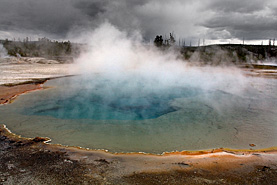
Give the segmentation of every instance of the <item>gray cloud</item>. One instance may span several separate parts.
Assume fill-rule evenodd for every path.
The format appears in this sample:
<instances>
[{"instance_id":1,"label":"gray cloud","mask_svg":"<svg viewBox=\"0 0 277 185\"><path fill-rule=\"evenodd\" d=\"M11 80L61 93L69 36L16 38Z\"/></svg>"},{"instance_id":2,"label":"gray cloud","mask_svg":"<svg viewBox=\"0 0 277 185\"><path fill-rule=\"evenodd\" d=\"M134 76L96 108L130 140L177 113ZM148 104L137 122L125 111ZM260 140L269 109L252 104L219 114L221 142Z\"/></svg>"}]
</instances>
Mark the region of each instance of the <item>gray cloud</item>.
<instances>
[{"instance_id":1,"label":"gray cloud","mask_svg":"<svg viewBox=\"0 0 277 185\"><path fill-rule=\"evenodd\" d=\"M104 1L82 1L78 2L74 2L72 6L78 9L84 14L92 18L97 17L97 15L98 15L105 12L106 10L106 4L108 4Z\"/></svg>"},{"instance_id":2,"label":"gray cloud","mask_svg":"<svg viewBox=\"0 0 277 185\"><path fill-rule=\"evenodd\" d=\"M273 38L277 36L277 2L269 0L262 1L256 0L247 0L243 1L239 0L229 0L223 1L215 0L210 4L209 8L213 15L210 19L202 23L203 27L209 28L208 33L213 39L218 39L222 38L229 39L236 38L240 39L244 38L248 40L253 40Z\"/></svg>"},{"instance_id":3,"label":"gray cloud","mask_svg":"<svg viewBox=\"0 0 277 185\"><path fill-rule=\"evenodd\" d=\"M228 13L232 12L243 13L252 13L260 10L265 8L266 4L267 1L268 3L268 0L262 0L264 1L258 0L213 0L209 5L207 8L215 11L218 12Z\"/></svg>"},{"instance_id":4,"label":"gray cloud","mask_svg":"<svg viewBox=\"0 0 277 185\"><path fill-rule=\"evenodd\" d=\"M198 0L174 0L170 1L162 0L115 0L113 1L107 0L11 0L0 0L0 38L7 37L11 37L15 35L24 36L48 36L57 39L62 39L80 32L81 29L94 29L101 23L107 20L122 30L129 32L139 29L145 39L152 39L158 34L168 34L173 31L179 37L190 39L195 39L202 38L218 40L223 39L240 39L243 37L246 39L264 39L276 37L277 19L277 3L273 0L208 0L204 1Z\"/></svg>"},{"instance_id":5,"label":"gray cloud","mask_svg":"<svg viewBox=\"0 0 277 185\"><path fill-rule=\"evenodd\" d=\"M0 30L5 31L22 32L27 33L58 35L56 36L64 37L67 33L70 28L74 25L82 24L83 20L85 20L84 14L79 10L73 7L71 3L66 3L74 1L58 0L59 1L52 0L46 0L48 1L40 0L23 0L25 1L17 0L1 0L0 5Z\"/></svg>"}]
</instances>

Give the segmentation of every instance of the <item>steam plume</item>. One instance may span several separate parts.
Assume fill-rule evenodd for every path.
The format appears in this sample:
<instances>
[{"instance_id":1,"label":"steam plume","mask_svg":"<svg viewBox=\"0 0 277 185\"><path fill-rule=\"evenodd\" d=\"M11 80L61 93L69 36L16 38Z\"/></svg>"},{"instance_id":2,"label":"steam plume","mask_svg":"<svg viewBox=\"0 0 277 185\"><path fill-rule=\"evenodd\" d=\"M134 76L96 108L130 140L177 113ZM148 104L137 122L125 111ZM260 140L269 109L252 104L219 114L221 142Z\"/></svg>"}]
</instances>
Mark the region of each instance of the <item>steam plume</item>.
<instances>
[{"instance_id":1,"label":"steam plume","mask_svg":"<svg viewBox=\"0 0 277 185\"><path fill-rule=\"evenodd\" d=\"M3 58L8 57L8 54L6 50L2 44L0 44L0 58Z\"/></svg>"},{"instance_id":2,"label":"steam plume","mask_svg":"<svg viewBox=\"0 0 277 185\"><path fill-rule=\"evenodd\" d=\"M220 89L234 93L240 91L242 86L246 85L246 78L242 75L241 71L233 67L193 67L187 64L189 63L178 58L177 55L173 51L163 52L157 49L150 44L144 43L142 42L141 35L137 32L130 35L107 22L106 22L86 36L88 50L82 53L77 62L81 72L83 75L84 73L87 79L91 74L100 73L115 83L120 81L124 81L124 88L128 89L128 86L132 85L138 81L144 85L145 90L156 88L169 88L175 86L183 86L195 88L200 88L205 90Z\"/></svg>"}]
</instances>

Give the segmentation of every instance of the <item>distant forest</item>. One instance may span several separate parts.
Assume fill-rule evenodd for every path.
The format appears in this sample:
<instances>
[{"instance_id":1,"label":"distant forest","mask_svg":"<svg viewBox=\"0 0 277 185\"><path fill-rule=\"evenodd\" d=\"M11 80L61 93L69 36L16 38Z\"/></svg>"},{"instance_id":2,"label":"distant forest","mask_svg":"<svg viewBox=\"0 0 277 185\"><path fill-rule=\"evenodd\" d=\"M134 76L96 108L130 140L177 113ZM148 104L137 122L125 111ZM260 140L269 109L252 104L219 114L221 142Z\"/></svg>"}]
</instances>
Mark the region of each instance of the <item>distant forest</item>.
<instances>
[{"instance_id":1,"label":"distant forest","mask_svg":"<svg viewBox=\"0 0 277 185\"><path fill-rule=\"evenodd\" d=\"M185 60L192 62L199 62L207 64L234 63L238 63L253 62L269 60L277 61L277 47L273 45L255 45L233 44L214 45L200 46L177 46L176 41L173 34L170 34L169 39L163 39L161 35L157 35L154 41L154 45L160 49L165 51L173 48L175 50L179 53L178 57ZM56 41L52 41L46 38L42 38L37 41L29 41L27 38L22 41L0 40L0 44L2 44L7 51L9 56L22 57L43 57L48 59L63 60L73 60L73 58L78 56L82 50L86 49L86 45L82 44L72 43L70 41L60 42Z\"/></svg>"},{"instance_id":2,"label":"distant forest","mask_svg":"<svg viewBox=\"0 0 277 185\"><path fill-rule=\"evenodd\" d=\"M37 41L28 41L28 39L24 39L23 41L12 41L5 39L7 40L0 40L0 42L7 51L8 55L18 57L18 56L23 57L42 57L51 59L55 59L61 57L74 57L79 55L82 48L85 45L72 43L70 41L60 42L56 41L52 41L46 38L42 38Z\"/></svg>"},{"instance_id":3,"label":"distant forest","mask_svg":"<svg viewBox=\"0 0 277 185\"><path fill-rule=\"evenodd\" d=\"M261 62L266 60L277 61L277 46L259 45L253 45L231 44L225 44L223 45L214 45L195 47L181 47L180 51L181 55L184 59L194 61L198 61L204 63L208 63L212 62L213 64L217 64L225 62L234 63L234 64L239 63L253 62L254 63L259 61Z\"/></svg>"},{"instance_id":4,"label":"distant forest","mask_svg":"<svg viewBox=\"0 0 277 185\"><path fill-rule=\"evenodd\" d=\"M186 46L184 43L183 45L179 43L179 46L176 46L176 41L173 34L171 32L169 39L163 39L162 35L157 35L154 41L154 45L162 50L167 50L168 48L172 48L176 49L180 51L180 57L185 60L193 62L199 62L207 64L214 64L216 65L222 63L239 63L254 62L269 60L277 62L277 48L274 43L275 43L275 39L273 40L269 40L269 45L257 45L235 44L220 44L214 45L200 46L200 39L199 41L198 46Z\"/></svg>"}]
</instances>

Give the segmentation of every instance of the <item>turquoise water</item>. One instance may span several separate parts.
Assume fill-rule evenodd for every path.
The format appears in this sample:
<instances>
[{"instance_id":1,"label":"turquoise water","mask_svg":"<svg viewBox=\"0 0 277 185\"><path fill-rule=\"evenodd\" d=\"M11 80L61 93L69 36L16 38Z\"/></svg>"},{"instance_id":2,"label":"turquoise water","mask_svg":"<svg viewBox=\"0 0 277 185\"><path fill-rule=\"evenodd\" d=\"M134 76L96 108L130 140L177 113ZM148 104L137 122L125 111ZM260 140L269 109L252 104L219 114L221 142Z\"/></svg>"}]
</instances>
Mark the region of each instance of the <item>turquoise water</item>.
<instances>
[{"instance_id":1,"label":"turquoise water","mask_svg":"<svg viewBox=\"0 0 277 185\"><path fill-rule=\"evenodd\" d=\"M277 79L248 78L248 83L238 92L231 92L226 88L203 89L199 86L194 86L179 84L156 85L147 83L143 79L135 78L130 81L122 79L110 79L100 75L95 75L90 77L73 77L50 80L44 86L49 88L19 96L14 103L0 107L0 113L1 123L6 124L8 128L15 133L26 137L45 136L50 137L53 143L58 143L66 145L86 147L93 149L106 149L113 152L138 152L161 153L165 151L184 150L197 150L223 147L247 149L250 143L257 144L256 148L263 148L277 146Z\"/></svg>"},{"instance_id":2,"label":"turquoise water","mask_svg":"<svg viewBox=\"0 0 277 185\"><path fill-rule=\"evenodd\" d=\"M184 87L177 87L173 86L169 88L161 88L143 90L143 84L139 83L127 88L120 88L120 82L107 79L102 76L96 75L89 79L85 79L81 77L74 77L74 80L68 79L57 80L57 83L61 83L66 92L62 92L51 95L51 97L42 99L38 102L34 102L33 106L27 107L23 110L22 114L31 115L37 115L52 116L61 119L83 119L106 120L135 120L154 119L171 112L177 111L179 109L170 104L174 99L179 98L193 97L201 93L200 89ZM76 93L76 86L80 86L80 83L89 84L89 87L85 85L80 87Z\"/></svg>"}]
</instances>

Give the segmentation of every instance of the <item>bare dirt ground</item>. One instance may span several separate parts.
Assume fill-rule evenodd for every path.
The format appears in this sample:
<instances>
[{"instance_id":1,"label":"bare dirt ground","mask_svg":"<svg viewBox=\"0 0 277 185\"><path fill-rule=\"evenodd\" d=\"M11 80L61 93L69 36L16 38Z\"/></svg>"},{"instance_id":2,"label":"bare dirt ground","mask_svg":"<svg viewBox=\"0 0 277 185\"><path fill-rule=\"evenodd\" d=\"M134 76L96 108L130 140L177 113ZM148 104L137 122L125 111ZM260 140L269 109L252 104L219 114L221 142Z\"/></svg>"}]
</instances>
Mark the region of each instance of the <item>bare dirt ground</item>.
<instances>
[{"instance_id":1,"label":"bare dirt ground","mask_svg":"<svg viewBox=\"0 0 277 185\"><path fill-rule=\"evenodd\" d=\"M0 59L0 85L8 85L8 84L12 85L19 84L36 81L43 79L53 78L66 76L75 74L74 68L74 64L70 63L66 63L60 62L53 60L49 60L42 58L36 58L18 57L20 58L14 57L9 58Z\"/></svg>"},{"instance_id":2,"label":"bare dirt ground","mask_svg":"<svg viewBox=\"0 0 277 185\"><path fill-rule=\"evenodd\" d=\"M233 152L222 149L204 152L184 153L178 153L166 154L161 156L141 154L112 154L101 151L97 151L65 147L64 146L44 144L45 138L37 138L31 139L21 138L8 132L4 126L0 126L0 183L3 184L277 184L277 154L276 150L258 151L241 151Z\"/></svg>"},{"instance_id":3,"label":"bare dirt ground","mask_svg":"<svg viewBox=\"0 0 277 185\"><path fill-rule=\"evenodd\" d=\"M29 84L24 84L13 86L0 86L0 104L4 104L11 103L13 99L14 99L19 95L28 92L36 90L42 89L41 85L38 83L39 84L33 83Z\"/></svg>"}]
</instances>

